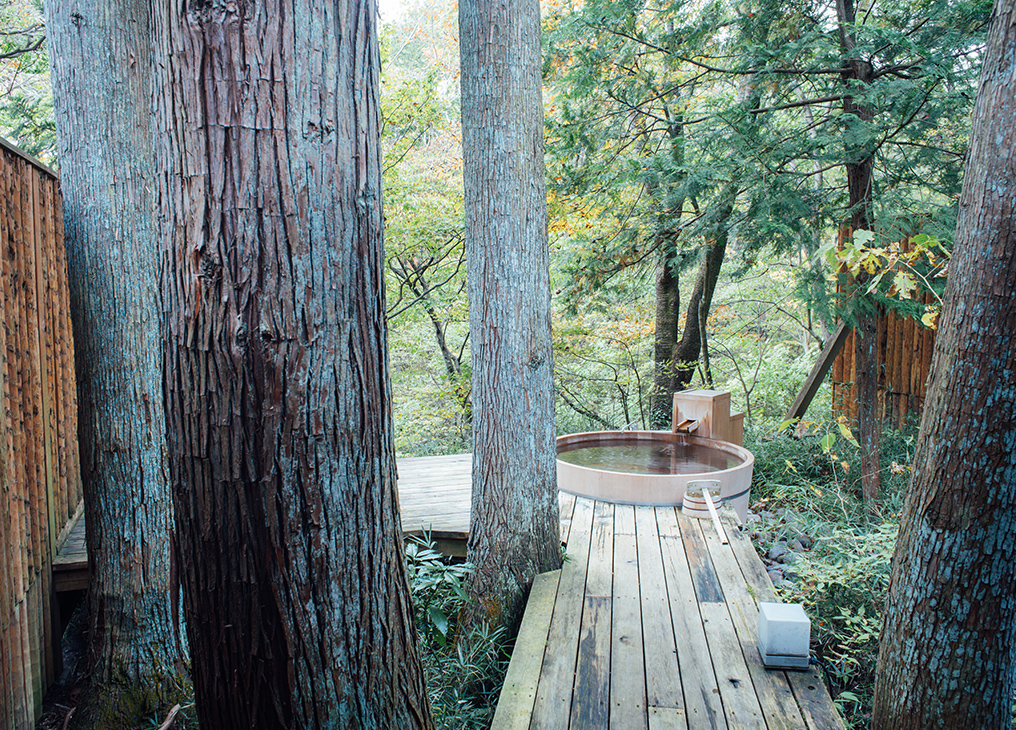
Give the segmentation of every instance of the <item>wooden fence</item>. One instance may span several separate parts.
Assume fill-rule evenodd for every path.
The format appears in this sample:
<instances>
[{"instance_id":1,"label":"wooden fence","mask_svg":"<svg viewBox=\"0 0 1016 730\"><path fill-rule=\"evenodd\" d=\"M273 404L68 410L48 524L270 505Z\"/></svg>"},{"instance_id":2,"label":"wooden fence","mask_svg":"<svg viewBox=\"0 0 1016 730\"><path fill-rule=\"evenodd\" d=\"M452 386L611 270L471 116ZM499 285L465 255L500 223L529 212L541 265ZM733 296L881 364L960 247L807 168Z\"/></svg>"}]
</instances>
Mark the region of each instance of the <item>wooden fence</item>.
<instances>
[{"instance_id":1,"label":"wooden fence","mask_svg":"<svg viewBox=\"0 0 1016 730\"><path fill-rule=\"evenodd\" d=\"M935 332L912 318L900 316L891 311L882 313L878 318L879 399L883 420L891 421L898 427L902 427L910 414L918 415L922 412L934 345ZM832 366L833 408L834 416L845 415L851 423L856 421L857 409L856 393L853 384L856 378L854 358L854 335L851 331ZM934 302L931 294L925 294L924 305ZM849 229L844 229L839 236L849 235ZM903 242L902 247L907 250L909 243Z\"/></svg>"},{"instance_id":2,"label":"wooden fence","mask_svg":"<svg viewBox=\"0 0 1016 730\"><path fill-rule=\"evenodd\" d=\"M44 692L57 676L60 641L52 581L52 562L62 534L81 505L82 494L76 435L76 391L59 184L54 172L0 139L0 285L4 291L0 329L0 436L0 684L0 730L34 728Z\"/></svg>"}]
</instances>

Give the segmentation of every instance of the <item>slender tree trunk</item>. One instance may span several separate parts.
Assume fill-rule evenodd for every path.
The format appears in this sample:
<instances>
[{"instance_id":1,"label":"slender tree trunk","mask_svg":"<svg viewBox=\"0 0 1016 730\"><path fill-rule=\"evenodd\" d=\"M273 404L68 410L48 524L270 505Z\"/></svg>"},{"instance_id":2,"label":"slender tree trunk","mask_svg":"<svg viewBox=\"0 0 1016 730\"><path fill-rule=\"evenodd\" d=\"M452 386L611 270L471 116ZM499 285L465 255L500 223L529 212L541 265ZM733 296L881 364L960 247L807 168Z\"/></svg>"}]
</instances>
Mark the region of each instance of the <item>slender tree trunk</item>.
<instances>
[{"instance_id":1,"label":"slender tree trunk","mask_svg":"<svg viewBox=\"0 0 1016 730\"><path fill-rule=\"evenodd\" d=\"M46 4L64 208L65 233L77 366L80 447L90 561L91 684L75 715L79 726L134 727L171 700L184 654L171 597L171 540L173 513L167 464L163 398L157 226L154 210L154 163L151 96L150 10L145 0L54 0Z\"/></svg>"},{"instance_id":2,"label":"slender tree trunk","mask_svg":"<svg viewBox=\"0 0 1016 730\"><path fill-rule=\"evenodd\" d=\"M675 349L674 360L675 375L674 392L684 389L692 379L701 354L704 331L702 325L707 319L716 285L720 274L728 240L730 218L733 212L737 188L731 184L721 195L713 237L708 241L703 252L696 283L689 300L685 318L685 329Z\"/></svg>"},{"instance_id":3,"label":"slender tree trunk","mask_svg":"<svg viewBox=\"0 0 1016 730\"><path fill-rule=\"evenodd\" d=\"M678 273L674 269L672 261L675 245L666 245L658 263L655 284L655 290L654 385L651 410L652 424L654 428L668 428L672 415L672 403L674 390L674 352L679 332L680 290Z\"/></svg>"},{"instance_id":4,"label":"slender tree trunk","mask_svg":"<svg viewBox=\"0 0 1016 730\"><path fill-rule=\"evenodd\" d=\"M651 396L650 415L652 428L668 428L672 417L672 406L675 389L675 370L674 351L678 341L680 312L680 284L678 267L680 224L686 200L683 193L658 222L657 240L660 250L657 261L655 289L654 384ZM676 177L669 185L678 189L684 184L687 174L684 168L686 139L683 112L670 110L683 105L679 91L672 102L664 107L668 122L667 130Z\"/></svg>"},{"instance_id":5,"label":"slender tree trunk","mask_svg":"<svg viewBox=\"0 0 1016 730\"><path fill-rule=\"evenodd\" d=\"M404 563L395 479L384 303L378 89L377 9L374 2L192 2L172 0L158 26L157 43L169 60L158 88L167 130L163 207L166 266L162 284L167 315L166 370L169 449L179 536L179 557L199 721L206 728L431 728Z\"/></svg>"},{"instance_id":6,"label":"slender tree trunk","mask_svg":"<svg viewBox=\"0 0 1016 730\"><path fill-rule=\"evenodd\" d=\"M459 5L466 245L469 283L474 450L471 525L467 554L477 567L469 590L478 601L476 617L496 625L513 623L521 613L523 594L535 574L560 566L549 276L541 89L540 12L538 0L462 0Z\"/></svg>"},{"instance_id":7,"label":"slender tree trunk","mask_svg":"<svg viewBox=\"0 0 1016 730\"><path fill-rule=\"evenodd\" d=\"M863 497L870 504L881 492L880 463L881 415L879 409L878 386L879 380L878 359L877 312L861 295L854 298L857 314L854 342L856 368L854 385L857 398L858 439L861 449L861 472ZM852 231L872 230L871 208L872 196L873 152L868 143L860 145L848 143L844 151ZM852 0L836 0L841 49L847 59L847 70L841 74L846 89L853 84L867 86L872 82L873 67L856 52L851 27L856 22L856 8ZM862 135L874 116L874 111L865 103L859 103L852 95L844 98L844 113L856 118L863 127L854 133ZM857 290L863 290L866 282L863 276L856 281Z\"/></svg>"},{"instance_id":8,"label":"slender tree trunk","mask_svg":"<svg viewBox=\"0 0 1016 730\"><path fill-rule=\"evenodd\" d=\"M1016 4L1011 0L999 0L995 6L975 109L955 243L911 482L894 559L877 672L873 729L900 730L939 727L1009 728L1016 677L1016 341L1016 142Z\"/></svg>"}]
</instances>

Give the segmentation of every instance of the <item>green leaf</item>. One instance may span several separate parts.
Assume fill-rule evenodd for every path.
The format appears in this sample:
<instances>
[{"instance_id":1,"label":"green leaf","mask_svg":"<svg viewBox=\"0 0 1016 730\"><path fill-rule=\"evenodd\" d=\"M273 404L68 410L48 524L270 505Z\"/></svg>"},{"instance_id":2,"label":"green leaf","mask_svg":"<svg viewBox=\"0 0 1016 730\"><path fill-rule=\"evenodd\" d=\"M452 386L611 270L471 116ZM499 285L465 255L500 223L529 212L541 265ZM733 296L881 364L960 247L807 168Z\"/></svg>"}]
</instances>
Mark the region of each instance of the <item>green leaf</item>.
<instances>
[{"instance_id":1,"label":"green leaf","mask_svg":"<svg viewBox=\"0 0 1016 730\"><path fill-rule=\"evenodd\" d=\"M868 246L875 238L874 232L867 230L858 230L853 233L852 241L855 247L861 247Z\"/></svg>"},{"instance_id":2,"label":"green leaf","mask_svg":"<svg viewBox=\"0 0 1016 730\"><path fill-rule=\"evenodd\" d=\"M791 426L796 424L800 420L797 416L796 418L787 419L781 422L777 430L777 433L781 433Z\"/></svg>"},{"instance_id":3,"label":"green leaf","mask_svg":"<svg viewBox=\"0 0 1016 730\"><path fill-rule=\"evenodd\" d=\"M430 606L428 609L428 615L434 626L441 635L443 637L447 637L449 626L449 621L447 616L437 606Z\"/></svg>"},{"instance_id":4,"label":"green leaf","mask_svg":"<svg viewBox=\"0 0 1016 730\"><path fill-rule=\"evenodd\" d=\"M828 453L832 448L835 443L836 439L835 434L829 433L820 440L820 445L823 450L823 452Z\"/></svg>"},{"instance_id":5,"label":"green leaf","mask_svg":"<svg viewBox=\"0 0 1016 730\"><path fill-rule=\"evenodd\" d=\"M917 287L917 283L913 276L903 271L898 271L894 277L893 283L901 297L912 298L912 293Z\"/></svg>"},{"instance_id":6,"label":"green leaf","mask_svg":"<svg viewBox=\"0 0 1016 730\"><path fill-rule=\"evenodd\" d=\"M847 425L839 421L838 425L841 435L849 442L856 447L860 446Z\"/></svg>"}]
</instances>

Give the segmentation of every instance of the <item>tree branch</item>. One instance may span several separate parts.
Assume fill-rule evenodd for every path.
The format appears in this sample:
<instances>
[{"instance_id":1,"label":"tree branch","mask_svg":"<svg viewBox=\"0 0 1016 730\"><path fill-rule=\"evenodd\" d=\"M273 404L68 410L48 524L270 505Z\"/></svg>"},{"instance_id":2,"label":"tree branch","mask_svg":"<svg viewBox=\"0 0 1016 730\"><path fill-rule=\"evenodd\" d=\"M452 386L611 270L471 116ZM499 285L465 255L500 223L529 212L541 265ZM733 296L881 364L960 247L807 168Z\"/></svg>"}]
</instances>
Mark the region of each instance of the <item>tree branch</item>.
<instances>
[{"instance_id":1,"label":"tree branch","mask_svg":"<svg viewBox=\"0 0 1016 730\"><path fill-rule=\"evenodd\" d=\"M839 94L813 99L805 99L785 104L750 110L750 113L755 114L788 109L825 103L831 102L840 101L849 96L845 94Z\"/></svg>"}]
</instances>

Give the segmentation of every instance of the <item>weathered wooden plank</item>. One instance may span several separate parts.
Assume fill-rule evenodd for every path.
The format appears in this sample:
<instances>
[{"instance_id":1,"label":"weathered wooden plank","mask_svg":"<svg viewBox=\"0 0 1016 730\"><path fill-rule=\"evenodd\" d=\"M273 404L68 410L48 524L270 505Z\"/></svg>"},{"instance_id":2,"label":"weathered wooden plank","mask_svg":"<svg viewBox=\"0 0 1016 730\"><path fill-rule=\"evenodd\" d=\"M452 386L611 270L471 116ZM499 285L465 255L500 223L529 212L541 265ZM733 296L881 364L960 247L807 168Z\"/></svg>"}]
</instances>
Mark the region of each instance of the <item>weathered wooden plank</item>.
<instances>
[{"instance_id":1,"label":"weathered wooden plank","mask_svg":"<svg viewBox=\"0 0 1016 730\"><path fill-rule=\"evenodd\" d=\"M567 558L562 568L551 626L531 725L532 729L560 730L568 727L584 593L586 569L588 564L594 503L587 499L577 498L575 505L567 549Z\"/></svg>"},{"instance_id":2,"label":"weathered wooden plank","mask_svg":"<svg viewBox=\"0 0 1016 730\"><path fill-rule=\"evenodd\" d=\"M845 321L840 320L834 332L826 342L822 350L799 393L785 416L785 420L789 420L803 417L830 369L836 361L837 357L845 342L850 329Z\"/></svg>"},{"instance_id":3,"label":"weathered wooden plank","mask_svg":"<svg viewBox=\"0 0 1016 730\"><path fill-rule=\"evenodd\" d=\"M27 505L27 467L25 451L25 415L23 405L23 390L28 386L24 380L23 299L18 288L22 279L20 215L20 198L15 171L8 158L3 166L5 221L7 225L7 244L2 253L8 266L4 279L7 340L8 385L4 407L9 415L6 432L12 526L10 552L14 593L14 614L11 618L11 631L14 722L16 727L26 727L30 720L31 688L29 680L30 662L27 650L27 610L25 600L29 586L28 548L29 544Z\"/></svg>"},{"instance_id":4,"label":"weathered wooden plank","mask_svg":"<svg viewBox=\"0 0 1016 730\"><path fill-rule=\"evenodd\" d=\"M35 205L34 172L29 163L19 161L19 169L23 218L24 295L26 304L27 367L29 374L29 387L25 394L26 422L30 424L27 434L29 441L29 498L31 545L31 580L28 596L31 661L31 676L35 712L40 710L46 684L46 666L49 655L45 628L49 622L42 622L44 594L48 595L49 582L43 574L48 565L49 538L48 533L49 515L45 468L45 449L43 427L43 409L42 351L39 331L41 320L38 304L38 287L35 240L38 225ZM41 581L46 583L46 592L40 590Z\"/></svg>"},{"instance_id":5,"label":"weathered wooden plank","mask_svg":"<svg viewBox=\"0 0 1016 730\"><path fill-rule=\"evenodd\" d=\"M655 507L635 506L635 514L640 586L646 678L646 697L648 706L681 709L683 714L685 705L681 689L681 677L668 597L655 511Z\"/></svg>"},{"instance_id":6,"label":"weathered wooden plank","mask_svg":"<svg viewBox=\"0 0 1016 730\"><path fill-rule=\"evenodd\" d=\"M676 514L684 547L698 602L721 603L725 600L715 573L696 518L688 517L677 509Z\"/></svg>"},{"instance_id":7,"label":"weathered wooden plank","mask_svg":"<svg viewBox=\"0 0 1016 730\"><path fill-rule=\"evenodd\" d=\"M688 723L684 710L680 708L662 707L650 707L648 716L649 730L682 730L688 727Z\"/></svg>"},{"instance_id":8,"label":"weathered wooden plank","mask_svg":"<svg viewBox=\"0 0 1016 730\"><path fill-rule=\"evenodd\" d=\"M785 673L764 669L757 647L758 608L747 587L747 583L730 545L724 545L708 530L703 530L709 552L726 599L726 603L757 698L768 724L769 730L804 730L805 724ZM732 533L740 532L730 519L725 517L728 538L735 539Z\"/></svg>"},{"instance_id":9,"label":"weathered wooden plank","mask_svg":"<svg viewBox=\"0 0 1016 730\"><path fill-rule=\"evenodd\" d=\"M634 532L618 532L618 527L629 524L634 525L634 511L630 505L616 505L615 510L614 553L613 557L614 573L611 624L610 681L610 726L612 730L645 730L647 726L646 690L637 547Z\"/></svg>"},{"instance_id":10,"label":"weathered wooden plank","mask_svg":"<svg viewBox=\"0 0 1016 730\"><path fill-rule=\"evenodd\" d=\"M690 728L725 728L726 724L715 674L710 655L684 545L674 509L657 508L656 512L674 633L678 640L678 658L682 682L686 716Z\"/></svg>"},{"instance_id":11,"label":"weathered wooden plank","mask_svg":"<svg viewBox=\"0 0 1016 730\"><path fill-rule=\"evenodd\" d=\"M836 710L825 684L816 666L810 666L805 672L786 672L787 676L803 714L809 730L839 730L845 728L843 721Z\"/></svg>"},{"instance_id":12,"label":"weathered wooden plank","mask_svg":"<svg viewBox=\"0 0 1016 730\"><path fill-rule=\"evenodd\" d=\"M41 550L41 534L38 504L38 496L40 492L39 461L37 451L38 438L35 397L38 391L35 377L38 354L35 344L34 329L36 314L34 303L34 264L31 247L26 243L32 239L32 226L30 189L26 182L24 164L18 159L12 167L13 220L17 226L18 266L15 294L19 302L20 403L22 426L21 436L22 440L23 475L22 490L24 526L23 559L25 579L22 618L23 637L22 642L27 711L33 715L40 702L43 689L39 667L40 656L33 601L35 582L39 567L38 560Z\"/></svg>"},{"instance_id":13,"label":"weathered wooden plank","mask_svg":"<svg viewBox=\"0 0 1016 730\"><path fill-rule=\"evenodd\" d=\"M0 564L0 651L0 730L12 730L15 711L15 629L13 620L17 597L14 546L17 536L10 470L13 469L7 418L10 407L10 376L7 339L11 306L9 291L10 264L7 257L8 231L6 210L0 201L0 288L3 293L5 305L0 311ZM7 201L6 154L0 154L0 200Z\"/></svg>"},{"instance_id":14,"label":"weathered wooden plank","mask_svg":"<svg viewBox=\"0 0 1016 730\"><path fill-rule=\"evenodd\" d=\"M610 684L611 597L587 595L584 600L582 623L579 642L570 721L569 727L575 730L605 730L608 726L610 706L609 688ZM591 557L591 569L595 560Z\"/></svg>"},{"instance_id":15,"label":"weathered wooden plank","mask_svg":"<svg viewBox=\"0 0 1016 730\"><path fill-rule=\"evenodd\" d=\"M561 570L538 575L534 580L518 635L490 730L525 730L529 728L548 637Z\"/></svg>"},{"instance_id":16,"label":"weathered wooden plank","mask_svg":"<svg viewBox=\"0 0 1016 730\"><path fill-rule=\"evenodd\" d=\"M634 536L636 534L634 506L630 505L617 505L615 509L615 526L614 524L615 535L622 534L630 535Z\"/></svg>"},{"instance_id":17,"label":"weathered wooden plank","mask_svg":"<svg viewBox=\"0 0 1016 730\"><path fill-rule=\"evenodd\" d=\"M571 494L563 492L559 492L559 507L561 526L561 540L563 544L567 543L576 497Z\"/></svg>"},{"instance_id":18,"label":"weathered wooden plank","mask_svg":"<svg viewBox=\"0 0 1016 730\"><path fill-rule=\"evenodd\" d=\"M82 488L76 427L77 421L77 395L74 365L74 347L71 321L66 248L64 247L62 203L58 184L54 181L56 192L53 219L57 246L59 287L61 304L58 310L61 318L61 340L63 356L63 370L61 404L64 415L63 431L66 435L67 450L64 457L67 470L68 492L68 500L74 510L82 498Z\"/></svg>"},{"instance_id":19,"label":"weathered wooden plank","mask_svg":"<svg viewBox=\"0 0 1016 730\"><path fill-rule=\"evenodd\" d=\"M718 687L728 728L760 728L764 730L766 725L728 610L724 603L700 603L699 607L713 664L716 669Z\"/></svg>"},{"instance_id":20,"label":"weathered wooden plank","mask_svg":"<svg viewBox=\"0 0 1016 730\"><path fill-rule=\"evenodd\" d=\"M926 395L928 381L931 371L931 364L934 352L935 330L927 329L923 329L922 334L923 342L921 360L921 372L923 375L920 381L921 386L919 392L922 402ZM930 304L935 301L932 295L929 293L925 295L925 304Z\"/></svg>"},{"instance_id":21,"label":"weathered wooden plank","mask_svg":"<svg viewBox=\"0 0 1016 730\"><path fill-rule=\"evenodd\" d=\"M612 595L613 566L614 516L614 504L602 502L595 502L591 543L585 587L585 596L603 597L609 599Z\"/></svg>"},{"instance_id":22,"label":"weathered wooden plank","mask_svg":"<svg viewBox=\"0 0 1016 730\"><path fill-rule=\"evenodd\" d=\"M777 602L777 598L773 584L763 564L749 538L742 528L728 530L729 544L744 577L751 589L757 602Z\"/></svg>"},{"instance_id":23,"label":"weathered wooden plank","mask_svg":"<svg viewBox=\"0 0 1016 730\"><path fill-rule=\"evenodd\" d=\"M821 728L843 728L843 722L836 711L825 685L812 666L807 672L785 672L808 729L817 730ZM730 546L744 577L750 586L757 601L779 602L774 587L759 558L746 534L739 529L732 529L727 532L730 539Z\"/></svg>"},{"instance_id":24,"label":"weathered wooden plank","mask_svg":"<svg viewBox=\"0 0 1016 730\"><path fill-rule=\"evenodd\" d=\"M26 243L32 247L35 267L33 272L36 314L35 337L38 354L37 395L40 446L39 467L41 478L38 504L40 515L39 595L42 693L56 680L55 665L58 656L57 639L54 635L54 613L51 564L56 550L56 537L62 523L56 524L59 505L55 479L54 428L55 412L53 408L52 349L49 303L49 271L46 259L45 240L47 224L42 173L30 166L27 170L31 194L34 225L32 239Z\"/></svg>"}]
</instances>

